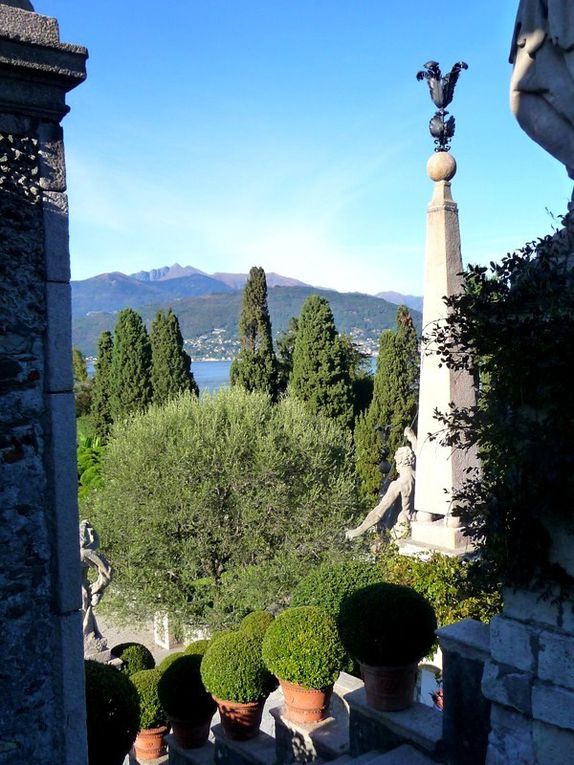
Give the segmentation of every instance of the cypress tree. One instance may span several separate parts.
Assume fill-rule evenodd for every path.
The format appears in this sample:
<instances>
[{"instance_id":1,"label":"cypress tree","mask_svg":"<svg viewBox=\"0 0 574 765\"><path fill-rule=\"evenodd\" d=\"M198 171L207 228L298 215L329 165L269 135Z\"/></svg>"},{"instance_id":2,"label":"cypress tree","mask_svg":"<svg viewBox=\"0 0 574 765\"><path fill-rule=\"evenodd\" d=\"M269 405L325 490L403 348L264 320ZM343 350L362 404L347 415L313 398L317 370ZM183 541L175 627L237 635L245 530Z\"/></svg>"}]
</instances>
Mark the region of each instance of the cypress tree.
<instances>
[{"instance_id":1,"label":"cypress tree","mask_svg":"<svg viewBox=\"0 0 574 765\"><path fill-rule=\"evenodd\" d=\"M413 424L418 404L419 356L416 331L408 309L401 305L396 312L396 331L386 330L381 334L372 401L366 412L358 419L355 429L356 463L364 498L370 502L376 501L381 481L381 474L378 468L383 451L387 450L387 460L392 463L396 449L404 443L404 428Z\"/></svg>"},{"instance_id":2,"label":"cypress tree","mask_svg":"<svg viewBox=\"0 0 574 765\"><path fill-rule=\"evenodd\" d=\"M239 385L249 391L262 391L270 394L273 399L277 398L278 388L278 376L277 363L273 348L271 329L267 298L267 286L264 268L252 267L244 289L242 309L239 324L239 330L241 347L238 355L231 364L230 377L231 385Z\"/></svg>"},{"instance_id":3,"label":"cypress tree","mask_svg":"<svg viewBox=\"0 0 574 765\"><path fill-rule=\"evenodd\" d=\"M86 360L80 349L74 347L72 350L72 357L74 384L74 391L76 415L78 417L83 416L89 413L91 408L92 394L92 382L88 376Z\"/></svg>"},{"instance_id":4,"label":"cypress tree","mask_svg":"<svg viewBox=\"0 0 574 765\"><path fill-rule=\"evenodd\" d=\"M113 422L110 397L112 356L113 352L113 340L110 331L105 331L100 336L98 343L97 356L93 386L91 412L94 424L96 435L103 439L107 437Z\"/></svg>"},{"instance_id":5,"label":"cypress tree","mask_svg":"<svg viewBox=\"0 0 574 765\"><path fill-rule=\"evenodd\" d=\"M72 353L73 375L75 384L85 384L88 380L88 376L86 362L85 358L81 350L73 346Z\"/></svg>"},{"instance_id":6,"label":"cypress tree","mask_svg":"<svg viewBox=\"0 0 574 765\"><path fill-rule=\"evenodd\" d=\"M163 404L172 397L186 391L198 394L198 389L191 370L191 360L188 354L183 349L183 339L177 317L170 308L167 315L159 311L152 323L150 337L152 356L151 379L153 391L153 401L157 404Z\"/></svg>"},{"instance_id":7,"label":"cypress tree","mask_svg":"<svg viewBox=\"0 0 574 765\"><path fill-rule=\"evenodd\" d=\"M353 419L353 389L349 365L349 356L346 342L338 337L330 305L326 299L317 295L311 295L305 302L301 310L293 353L293 364L289 392L304 402L313 413L322 413L344 426L351 426Z\"/></svg>"},{"instance_id":8,"label":"cypress tree","mask_svg":"<svg viewBox=\"0 0 574 765\"><path fill-rule=\"evenodd\" d=\"M111 410L114 421L139 411L144 411L152 401L151 370L151 348L148 334L139 314L130 308L120 311L115 327L111 371Z\"/></svg>"}]
</instances>

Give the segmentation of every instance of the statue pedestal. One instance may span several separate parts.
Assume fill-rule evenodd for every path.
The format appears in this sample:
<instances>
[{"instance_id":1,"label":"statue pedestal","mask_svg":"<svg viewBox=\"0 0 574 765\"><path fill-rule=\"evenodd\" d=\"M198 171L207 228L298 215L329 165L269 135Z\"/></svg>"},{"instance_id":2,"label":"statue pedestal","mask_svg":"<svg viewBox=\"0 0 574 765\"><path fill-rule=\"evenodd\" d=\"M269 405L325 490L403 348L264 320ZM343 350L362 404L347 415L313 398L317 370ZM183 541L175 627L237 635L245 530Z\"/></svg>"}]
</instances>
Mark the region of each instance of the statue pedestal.
<instances>
[{"instance_id":1,"label":"statue pedestal","mask_svg":"<svg viewBox=\"0 0 574 765\"><path fill-rule=\"evenodd\" d=\"M398 542L400 553L407 555L414 555L426 558L434 551L453 556L461 556L470 554L474 550L471 540L465 533L464 528L447 526L445 521L440 520L432 522L415 521L411 522L411 532L410 536Z\"/></svg>"}]
</instances>

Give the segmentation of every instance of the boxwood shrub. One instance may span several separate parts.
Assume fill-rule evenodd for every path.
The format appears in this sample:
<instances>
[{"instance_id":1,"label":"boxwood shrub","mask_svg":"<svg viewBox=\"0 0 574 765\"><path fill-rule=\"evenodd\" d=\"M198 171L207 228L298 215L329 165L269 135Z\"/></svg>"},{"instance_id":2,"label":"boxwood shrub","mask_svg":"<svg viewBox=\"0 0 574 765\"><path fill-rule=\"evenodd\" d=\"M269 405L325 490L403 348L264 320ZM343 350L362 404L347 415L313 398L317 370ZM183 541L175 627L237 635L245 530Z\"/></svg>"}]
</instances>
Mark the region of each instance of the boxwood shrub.
<instances>
[{"instance_id":1,"label":"boxwood shrub","mask_svg":"<svg viewBox=\"0 0 574 765\"><path fill-rule=\"evenodd\" d=\"M241 631L219 636L216 641L212 641L201 663L201 676L208 691L220 699L238 702L252 702L262 700L268 696L274 685L274 679L265 666L262 657L260 639Z\"/></svg>"},{"instance_id":2,"label":"boxwood shrub","mask_svg":"<svg viewBox=\"0 0 574 765\"><path fill-rule=\"evenodd\" d=\"M146 669L153 669L155 666L155 661L153 655L146 646L140 643L132 642L126 642L114 646L111 650L111 655L122 660L122 664L120 671L130 676L136 672Z\"/></svg>"},{"instance_id":3,"label":"boxwood shrub","mask_svg":"<svg viewBox=\"0 0 574 765\"><path fill-rule=\"evenodd\" d=\"M269 612L265 610L255 610L244 617L240 625L240 630L249 634L257 636L262 639L268 628L274 620L274 616Z\"/></svg>"},{"instance_id":4,"label":"boxwood shrub","mask_svg":"<svg viewBox=\"0 0 574 765\"><path fill-rule=\"evenodd\" d=\"M359 661L373 666L399 666L418 661L428 653L434 642L437 623L434 609L424 597L409 587L387 583L380 583L368 586L352 594L342 603L339 621L341 638L348 652Z\"/></svg>"},{"instance_id":5,"label":"boxwood shrub","mask_svg":"<svg viewBox=\"0 0 574 765\"><path fill-rule=\"evenodd\" d=\"M183 651L178 651L167 655L163 658L161 662L157 665L157 669L162 673L177 659L183 655Z\"/></svg>"},{"instance_id":6,"label":"boxwood shrub","mask_svg":"<svg viewBox=\"0 0 574 765\"><path fill-rule=\"evenodd\" d=\"M98 662L87 660L85 664L86 699L88 755L90 765L98 765L103 762L112 765L120 765L131 748L139 729L139 698L135 688L128 677L112 667Z\"/></svg>"},{"instance_id":7,"label":"boxwood shrub","mask_svg":"<svg viewBox=\"0 0 574 765\"><path fill-rule=\"evenodd\" d=\"M202 657L205 653L210 643L210 641L206 639L198 640L191 643L184 649L183 654L188 655L196 655Z\"/></svg>"},{"instance_id":8,"label":"boxwood shrub","mask_svg":"<svg viewBox=\"0 0 574 765\"><path fill-rule=\"evenodd\" d=\"M134 673L130 678L138 694L140 707L139 724L139 730L156 728L167 724L167 716L161 704L158 694L158 683L162 673L157 669L150 669Z\"/></svg>"},{"instance_id":9,"label":"boxwood shrub","mask_svg":"<svg viewBox=\"0 0 574 765\"><path fill-rule=\"evenodd\" d=\"M262 651L265 663L269 670L279 678L309 688L321 689L330 685L334 682L345 662L345 652L340 640L335 621L327 612L316 606L301 606L287 609L277 617L267 631L263 640Z\"/></svg>"},{"instance_id":10,"label":"boxwood shrub","mask_svg":"<svg viewBox=\"0 0 574 765\"><path fill-rule=\"evenodd\" d=\"M381 567L367 562L351 560L347 560L339 563L326 562L314 569L298 583L292 594L291 605L295 606L312 605L321 607L337 621L343 600L357 590L363 587L383 581L384 575Z\"/></svg>"},{"instance_id":11,"label":"boxwood shrub","mask_svg":"<svg viewBox=\"0 0 574 765\"><path fill-rule=\"evenodd\" d=\"M176 659L161 676L158 685L158 694L160 702L168 717L180 720L204 720L214 713L216 705L212 697L207 691L201 678L201 670L202 656L198 654L184 654Z\"/></svg>"}]
</instances>

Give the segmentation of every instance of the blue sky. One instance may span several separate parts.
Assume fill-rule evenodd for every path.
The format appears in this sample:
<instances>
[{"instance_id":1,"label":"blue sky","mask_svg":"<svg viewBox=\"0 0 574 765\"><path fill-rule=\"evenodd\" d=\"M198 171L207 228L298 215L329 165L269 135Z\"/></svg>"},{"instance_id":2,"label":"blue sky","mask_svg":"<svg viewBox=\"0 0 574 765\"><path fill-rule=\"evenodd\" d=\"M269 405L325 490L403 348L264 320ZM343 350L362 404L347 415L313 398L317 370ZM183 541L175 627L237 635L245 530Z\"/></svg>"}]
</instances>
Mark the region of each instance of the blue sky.
<instances>
[{"instance_id":1,"label":"blue sky","mask_svg":"<svg viewBox=\"0 0 574 765\"><path fill-rule=\"evenodd\" d=\"M425 84L417 82L414 75L428 59L436 59L446 71L456 60L467 60L451 110L458 123L452 149L459 167L452 189L460 210L464 262L488 262L553 228L550 213L563 214L572 189L564 169L523 134L508 111L509 48L517 3L483 0L478 4L460 0L393 2L386 0L176 0L160 3L143 0L34 0L37 12L59 18L62 40L88 46L88 81L67 96L72 112L64 119L70 204L72 276L77 280L115 269L127 273L179 262L207 271L245 272L253 265L342 291L422 293L426 206L432 191L424 166L433 148L427 125L434 110Z\"/></svg>"}]
</instances>

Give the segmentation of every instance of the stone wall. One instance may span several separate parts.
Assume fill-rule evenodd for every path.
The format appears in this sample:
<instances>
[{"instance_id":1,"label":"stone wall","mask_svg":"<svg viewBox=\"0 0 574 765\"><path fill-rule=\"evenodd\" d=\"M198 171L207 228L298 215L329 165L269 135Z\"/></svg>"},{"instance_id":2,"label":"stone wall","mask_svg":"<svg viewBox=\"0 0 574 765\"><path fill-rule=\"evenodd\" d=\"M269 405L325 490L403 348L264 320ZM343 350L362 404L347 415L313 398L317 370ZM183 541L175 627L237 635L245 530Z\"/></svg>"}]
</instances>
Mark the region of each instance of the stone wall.
<instances>
[{"instance_id":1,"label":"stone wall","mask_svg":"<svg viewBox=\"0 0 574 765\"><path fill-rule=\"evenodd\" d=\"M574 603L568 602L560 604L549 599L541 599L538 593L530 591L505 592L503 614L491 621L491 659L486 665L482 683L483 694L492 701L491 729L486 765L541 765L573 762L574 755Z\"/></svg>"},{"instance_id":2,"label":"stone wall","mask_svg":"<svg viewBox=\"0 0 574 765\"><path fill-rule=\"evenodd\" d=\"M62 132L59 123L66 112L65 93L84 79L86 50L60 43L56 21L0 1L0 540L3 558L0 570L0 762L81 765L86 759L78 524L76 500L75 425L71 356L69 262Z\"/></svg>"}]
</instances>

